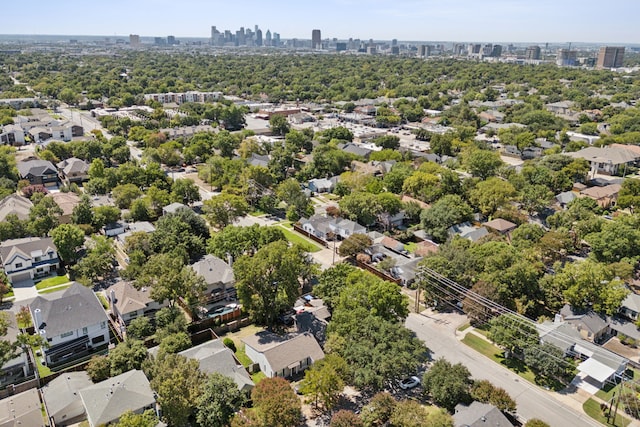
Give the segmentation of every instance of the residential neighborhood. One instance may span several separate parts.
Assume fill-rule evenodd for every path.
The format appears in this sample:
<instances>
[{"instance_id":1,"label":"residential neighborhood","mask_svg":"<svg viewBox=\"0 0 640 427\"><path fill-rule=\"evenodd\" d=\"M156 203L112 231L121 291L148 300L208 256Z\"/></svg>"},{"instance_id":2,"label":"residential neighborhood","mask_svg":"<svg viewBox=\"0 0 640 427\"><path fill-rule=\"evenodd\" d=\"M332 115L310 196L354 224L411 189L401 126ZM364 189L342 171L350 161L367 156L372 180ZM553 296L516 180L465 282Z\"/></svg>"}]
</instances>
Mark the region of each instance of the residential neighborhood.
<instances>
[{"instance_id":1,"label":"residential neighborhood","mask_svg":"<svg viewBox=\"0 0 640 427\"><path fill-rule=\"evenodd\" d=\"M133 33L128 41L9 44L0 44L0 425L59 426L484 426L640 426L640 243L640 126L637 51L621 48L628 65L603 66L615 46L580 46L577 53L515 45L472 44L348 43L343 50L314 30L311 45L305 41L267 45L257 25L232 34L212 28L210 42L188 44L157 37L151 45Z\"/></svg>"}]
</instances>

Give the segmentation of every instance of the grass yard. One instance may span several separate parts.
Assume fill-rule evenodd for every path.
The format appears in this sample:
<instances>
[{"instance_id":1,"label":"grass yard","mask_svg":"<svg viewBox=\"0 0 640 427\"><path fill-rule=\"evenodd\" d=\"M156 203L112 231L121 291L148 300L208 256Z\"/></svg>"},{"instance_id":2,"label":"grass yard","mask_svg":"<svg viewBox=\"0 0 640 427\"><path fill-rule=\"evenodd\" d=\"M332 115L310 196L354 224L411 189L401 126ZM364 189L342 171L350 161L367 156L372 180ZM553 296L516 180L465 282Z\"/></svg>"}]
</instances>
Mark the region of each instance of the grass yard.
<instances>
[{"instance_id":1,"label":"grass yard","mask_svg":"<svg viewBox=\"0 0 640 427\"><path fill-rule=\"evenodd\" d=\"M258 372L251 375L252 380L256 385L261 381L266 378L267 378L265 374L261 371Z\"/></svg>"},{"instance_id":2,"label":"grass yard","mask_svg":"<svg viewBox=\"0 0 640 427\"><path fill-rule=\"evenodd\" d=\"M35 352L39 350L39 348L33 348L33 354L36 360L36 363L38 371L40 378L42 378L51 375L52 372L50 368L46 366L42 365L41 360L42 356L37 356Z\"/></svg>"},{"instance_id":3,"label":"grass yard","mask_svg":"<svg viewBox=\"0 0 640 427\"><path fill-rule=\"evenodd\" d=\"M96 294L102 305L105 310L109 309L109 305L105 296L101 293L96 293Z\"/></svg>"},{"instance_id":4,"label":"grass yard","mask_svg":"<svg viewBox=\"0 0 640 427\"><path fill-rule=\"evenodd\" d=\"M69 279L65 276L55 276L57 277L53 277L46 279L45 279L36 284L36 288L37 290L41 290L56 286L62 285L69 282Z\"/></svg>"},{"instance_id":5,"label":"grass yard","mask_svg":"<svg viewBox=\"0 0 640 427\"><path fill-rule=\"evenodd\" d=\"M66 289L71 286L71 283L68 283L68 284L47 289L40 291L39 294L46 294L61 291Z\"/></svg>"},{"instance_id":6,"label":"grass yard","mask_svg":"<svg viewBox=\"0 0 640 427\"><path fill-rule=\"evenodd\" d=\"M239 345L241 346L237 346L237 349L235 354L238 359L242 365L246 368L247 367L253 363L247 355L246 355L244 342Z\"/></svg>"},{"instance_id":7,"label":"grass yard","mask_svg":"<svg viewBox=\"0 0 640 427\"><path fill-rule=\"evenodd\" d=\"M465 323L465 324L458 328L458 331L462 332L471 327L470 323Z\"/></svg>"},{"instance_id":8,"label":"grass yard","mask_svg":"<svg viewBox=\"0 0 640 427\"><path fill-rule=\"evenodd\" d=\"M404 246L405 250L406 250L411 253L414 253L418 247L417 243L413 242L408 242L410 243L405 243Z\"/></svg>"},{"instance_id":9,"label":"grass yard","mask_svg":"<svg viewBox=\"0 0 640 427\"><path fill-rule=\"evenodd\" d=\"M584 412L592 418L603 424L607 426L626 427L632 422L621 415L621 409L618 410L618 414L615 419L608 422L601 410L599 402L593 399L588 399L583 405Z\"/></svg>"},{"instance_id":10,"label":"grass yard","mask_svg":"<svg viewBox=\"0 0 640 427\"><path fill-rule=\"evenodd\" d=\"M321 250L319 246L307 239L293 231L291 231L283 227L280 227L288 241L294 244L298 244L302 246L306 252L317 252Z\"/></svg>"}]
</instances>

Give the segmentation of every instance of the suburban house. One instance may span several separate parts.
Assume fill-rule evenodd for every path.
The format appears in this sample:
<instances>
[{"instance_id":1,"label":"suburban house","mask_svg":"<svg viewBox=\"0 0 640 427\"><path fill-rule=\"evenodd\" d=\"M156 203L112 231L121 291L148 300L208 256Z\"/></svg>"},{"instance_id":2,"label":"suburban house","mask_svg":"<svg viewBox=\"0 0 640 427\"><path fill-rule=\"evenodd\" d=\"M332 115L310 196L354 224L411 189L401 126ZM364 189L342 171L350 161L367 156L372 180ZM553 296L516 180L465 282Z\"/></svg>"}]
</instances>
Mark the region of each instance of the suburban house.
<instances>
[{"instance_id":1,"label":"suburban house","mask_svg":"<svg viewBox=\"0 0 640 427\"><path fill-rule=\"evenodd\" d=\"M254 386L254 384L247 371L237 359L232 351L224 345L221 339L217 338L183 351L178 354L187 358L199 361L199 370L206 374L219 373L230 378L237 384L239 390L249 393Z\"/></svg>"},{"instance_id":2,"label":"suburban house","mask_svg":"<svg viewBox=\"0 0 640 427\"><path fill-rule=\"evenodd\" d=\"M590 187L585 189L580 192L580 197L587 197L592 199L596 201L599 206L605 209L614 206L617 202L618 195L621 188L621 184L609 184L611 185L601 186L603 187L597 186Z\"/></svg>"},{"instance_id":3,"label":"suburban house","mask_svg":"<svg viewBox=\"0 0 640 427\"><path fill-rule=\"evenodd\" d=\"M157 411L155 394L147 378L141 370L132 370L80 390L79 394L85 408L88 422L91 427L97 427L117 422L122 415L128 411L138 414L150 409Z\"/></svg>"},{"instance_id":4,"label":"suburban house","mask_svg":"<svg viewBox=\"0 0 640 427\"><path fill-rule=\"evenodd\" d=\"M25 145L24 130L19 126L9 124L11 125L5 125L0 133L0 143L15 146Z\"/></svg>"},{"instance_id":5,"label":"suburban house","mask_svg":"<svg viewBox=\"0 0 640 427\"><path fill-rule=\"evenodd\" d=\"M243 339L247 356L255 363L259 365L262 372L268 377L282 377L287 378L303 371L315 362L324 358L324 353L316 340L311 334L305 333L296 335L280 336L268 331L263 331Z\"/></svg>"},{"instance_id":6,"label":"suburban house","mask_svg":"<svg viewBox=\"0 0 640 427\"><path fill-rule=\"evenodd\" d=\"M308 219L302 218L299 222L302 229L308 233L324 240L330 240L331 235L335 235L342 239L345 239L354 234L366 234L367 231L365 227L353 221L347 219L328 217L320 215L313 215Z\"/></svg>"},{"instance_id":7,"label":"suburban house","mask_svg":"<svg viewBox=\"0 0 640 427\"><path fill-rule=\"evenodd\" d=\"M8 215L16 215L19 220L25 220L29 218L30 211L34 204L27 198L16 194L10 194L0 201L0 221L5 221Z\"/></svg>"},{"instance_id":8,"label":"suburban house","mask_svg":"<svg viewBox=\"0 0 640 427\"><path fill-rule=\"evenodd\" d=\"M233 268L227 263L221 259L213 255L208 254L190 266L197 274L203 278L207 286L205 293L209 303L219 302L226 299L235 298L236 293L235 284L235 278Z\"/></svg>"},{"instance_id":9,"label":"suburban house","mask_svg":"<svg viewBox=\"0 0 640 427\"><path fill-rule=\"evenodd\" d=\"M86 414L84 406L78 392L82 389L89 387L93 384L86 371L78 372L67 372L59 376L44 386L41 391L47 415L52 419L56 426L68 426L82 421L86 419Z\"/></svg>"},{"instance_id":10,"label":"suburban house","mask_svg":"<svg viewBox=\"0 0 640 427\"><path fill-rule=\"evenodd\" d=\"M150 290L144 287L137 289L130 282L120 281L106 289L106 295L113 318L122 327L128 326L132 319L144 316L151 318L155 317L157 311L166 306L166 304L161 304L151 299Z\"/></svg>"},{"instance_id":11,"label":"suburban house","mask_svg":"<svg viewBox=\"0 0 640 427\"><path fill-rule=\"evenodd\" d=\"M589 342L600 343L606 340L610 335L611 331L606 318L592 311L580 312L573 310L571 306L567 304L560 310L560 315L562 320L574 326L580 334L581 338Z\"/></svg>"},{"instance_id":12,"label":"suburban house","mask_svg":"<svg viewBox=\"0 0 640 427\"><path fill-rule=\"evenodd\" d=\"M163 215L176 213L179 209L189 209L189 207L181 203L175 202L161 208L162 209L162 213Z\"/></svg>"},{"instance_id":13,"label":"suburban house","mask_svg":"<svg viewBox=\"0 0 640 427\"><path fill-rule=\"evenodd\" d=\"M34 126L27 130L27 132L32 141L36 143L41 143L48 140L53 138L53 132L51 128L40 126Z\"/></svg>"},{"instance_id":14,"label":"suburban house","mask_svg":"<svg viewBox=\"0 0 640 427\"><path fill-rule=\"evenodd\" d=\"M80 197L76 194L72 192L56 192L49 195L60 208L62 210L62 214L58 219L61 224L66 224L72 222L72 216L74 208L79 205L81 201Z\"/></svg>"},{"instance_id":15,"label":"suburban house","mask_svg":"<svg viewBox=\"0 0 640 427\"><path fill-rule=\"evenodd\" d=\"M544 105L548 112L549 111L555 114L560 114L564 115L570 113L572 107L576 104L572 101L561 101L557 102L551 103Z\"/></svg>"},{"instance_id":16,"label":"suburban house","mask_svg":"<svg viewBox=\"0 0 640 427\"><path fill-rule=\"evenodd\" d=\"M345 239L354 234L366 234L367 228L361 225L356 222L346 219L336 219L336 223L332 227L332 231L343 239Z\"/></svg>"},{"instance_id":17,"label":"suburban house","mask_svg":"<svg viewBox=\"0 0 640 427\"><path fill-rule=\"evenodd\" d=\"M455 427L487 427L491 426L510 427L514 426L505 415L497 408L491 404L474 401L469 405L459 404L455 407L453 418Z\"/></svg>"},{"instance_id":18,"label":"suburban house","mask_svg":"<svg viewBox=\"0 0 640 427\"><path fill-rule=\"evenodd\" d=\"M29 306L35 329L41 336L47 340L49 347L43 350L48 365L63 363L71 359L89 354L93 348L108 344L109 338L108 318L99 300L92 290L78 283L74 283L66 290L36 297Z\"/></svg>"},{"instance_id":19,"label":"suburban house","mask_svg":"<svg viewBox=\"0 0 640 427\"><path fill-rule=\"evenodd\" d=\"M55 275L59 265L59 260L56 247L51 238L28 237L26 238L6 240L0 244L0 255L4 271L8 278L10 283L15 283L28 280L38 280L51 275Z\"/></svg>"},{"instance_id":20,"label":"suburban house","mask_svg":"<svg viewBox=\"0 0 640 427\"><path fill-rule=\"evenodd\" d=\"M69 158L58 163L57 167L59 170L60 180L68 184L73 182L78 183L89 180L88 172L89 168L89 164L84 160L76 158Z\"/></svg>"},{"instance_id":21,"label":"suburban house","mask_svg":"<svg viewBox=\"0 0 640 427\"><path fill-rule=\"evenodd\" d=\"M15 427L19 426L32 427L45 427L45 421L42 415L41 408L41 404L37 388L33 388L21 393L10 396L4 399L0 400L0 426L5 427Z\"/></svg>"},{"instance_id":22,"label":"suburban house","mask_svg":"<svg viewBox=\"0 0 640 427\"><path fill-rule=\"evenodd\" d=\"M338 144L337 148L341 149L345 152L350 153L368 160L370 156L373 151L360 145L353 143L347 143L345 144Z\"/></svg>"},{"instance_id":23,"label":"suburban house","mask_svg":"<svg viewBox=\"0 0 640 427\"><path fill-rule=\"evenodd\" d=\"M610 175L614 175L626 172L626 166L631 166L636 164L640 158L640 154L634 150L619 146L593 147L588 147L575 152L564 153L569 157L583 159L587 160L590 164L592 177L596 173Z\"/></svg>"},{"instance_id":24,"label":"suburban house","mask_svg":"<svg viewBox=\"0 0 640 427\"><path fill-rule=\"evenodd\" d=\"M637 321L640 313L640 295L639 295L631 291L621 303L620 314L624 316L633 321Z\"/></svg>"},{"instance_id":25,"label":"suburban house","mask_svg":"<svg viewBox=\"0 0 640 427\"><path fill-rule=\"evenodd\" d=\"M564 210L565 209L567 208L567 205L578 197L575 192L571 191L567 191L557 194L555 197L555 199L560 208Z\"/></svg>"},{"instance_id":26,"label":"suburban house","mask_svg":"<svg viewBox=\"0 0 640 427\"><path fill-rule=\"evenodd\" d=\"M4 363L0 368L0 389L10 384L14 384L19 382L30 374L30 369L28 361L27 354L20 349L18 349L16 357ZM10 342L15 342L20 332L18 328L16 319L14 313L8 310L4 313L7 313L8 319L7 334L2 338ZM0 427L2 424L0 421Z\"/></svg>"},{"instance_id":27,"label":"suburban house","mask_svg":"<svg viewBox=\"0 0 640 427\"><path fill-rule=\"evenodd\" d=\"M321 193L334 191L333 190L335 186L335 182L330 179L326 178L321 178L319 179L313 179L308 181L308 186L309 190L315 193Z\"/></svg>"},{"instance_id":28,"label":"suburban house","mask_svg":"<svg viewBox=\"0 0 640 427\"><path fill-rule=\"evenodd\" d=\"M252 153L250 157L247 159L247 163L252 166L261 167L268 167L269 164L271 159L269 155L261 155L254 153Z\"/></svg>"},{"instance_id":29,"label":"suburban house","mask_svg":"<svg viewBox=\"0 0 640 427\"><path fill-rule=\"evenodd\" d=\"M126 242L127 238L133 234L141 232L149 234L154 232L156 230L155 226L151 223L147 221L139 221L135 222L126 224L126 230L124 233L117 235L116 240L119 245L124 249Z\"/></svg>"},{"instance_id":30,"label":"suburban house","mask_svg":"<svg viewBox=\"0 0 640 427\"><path fill-rule=\"evenodd\" d=\"M58 185L58 177L57 170L53 164L49 161L43 160L28 160L17 163L17 168L21 179L28 180L32 185L36 184L43 185L46 187L54 187Z\"/></svg>"},{"instance_id":31,"label":"suburban house","mask_svg":"<svg viewBox=\"0 0 640 427\"><path fill-rule=\"evenodd\" d=\"M473 242L477 241L483 237L489 234L488 230L484 227L477 227L468 222L463 223L457 224L449 228L448 232L450 236L457 235L463 238L469 239Z\"/></svg>"},{"instance_id":32,"label":"suburban house","mask_svg":"<svg viewBox=\"0 0 640 427\"><path fill-rule=\"evenodd\" d=\"M483 224L483 226L500 234L509 237L511 232L518 226L511 222L501 218L497 218L487 222Z\"/></svg>"}]
</instances>

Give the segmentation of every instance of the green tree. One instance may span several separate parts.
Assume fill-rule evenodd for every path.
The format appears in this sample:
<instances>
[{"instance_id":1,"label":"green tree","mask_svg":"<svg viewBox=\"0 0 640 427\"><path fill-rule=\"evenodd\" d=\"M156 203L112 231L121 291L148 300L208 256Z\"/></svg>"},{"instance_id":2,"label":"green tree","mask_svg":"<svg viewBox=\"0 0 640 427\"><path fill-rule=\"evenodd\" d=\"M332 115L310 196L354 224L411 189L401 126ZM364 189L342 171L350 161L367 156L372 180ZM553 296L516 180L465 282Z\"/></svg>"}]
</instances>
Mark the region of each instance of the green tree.
<instances>
[{"instance_id":1,"label":"green tree","mask_svg":"<svg viewBox=\"0 0 640 427\"><path fill-rule=\"evenodd\" d=\"M508 314L504 314L490 320L489 324L490 328L488 337L497 344L511 353L522 353L523 349L538 343L539 337L535 328L528 322L514 315Z\"/></svg>"},{"instance_id":2,"label":"green tree","mask_svg":"<svg viewBox=\"0 0 640 427\"><path fill-rule=\"evenodd\" d=\"M470 403L469 387L472 383L468 369L463 365L459 363L454 365L442 358L437 360L427 372L423 375L423 384L425 392L430 395L436 404L445 408L451 412L458 403Z\"/></svg>"},{"instance_id":3,"label":"green tree","mask_svg":"<svg viewBox=\"0 0 640 427\"><path fill-rule=\"evenodd\" d=\"M564 359L564 354L561 349L550 343L544 343L531 346L524 349L524 361L536 374L538 378L553 380L561 379L567 372L573 373L573 364Z\"/></svg>"},{"instance_id":4,"label":"green tree","mask_svg":"<svg viewBox=\"0 0 640 427\"><path fill-rule=\"evenodd\" d=\"M142 191L135 184L129 183L119 185L113 188L112 193L117 207L121 209L128 209L133 201L138 198L142 195Z\"/></svg>"},{"instance_id":5,"label":"green tree","mask_svg":"<svg viewBox=\"0 0 640 427\"><path fill-rule=\"evenodd\" d=\"M288 208L293 210L298 218L309 215L311 206L309 198L303 192L298 181L292 178L282 182L277 186L275 191L278 198L287 204Z\"/></svg>"},{"instance_id":6,"label":"green tree","mask_svg":"<svg viewBox=\"0 0 640 427\"><path fill-rule=\"evenodd\" d=\"M115 260L115 250L108 238L104 236L94 236L88 244L88 249L86 255L74 266L73 271L81 277L85 283L90 283L106 277L113 269L113 264Z\"/></svg>"},{"instance_id":7,"label":"green tree","mask_svg":"<svg viewBox=\"0 0 640 427\"><path fill-rule=\"evenodd\" d=\"M256 322L269 326L275 325L278 314L292 307L300 292L301 283L300 278L305 268L305 256L303 251L296 246L290 248L285 241L278 241L268 244L257 251L253 257L244 255L239 257L233 265L238 296L244 307Z\"/></svg>"},{"instance_id":8,"label":"green tree","mask_svg":"<svg viewBox=\"0 0 640 427\"><path fill-rule=\"evenodd\" d=\"M318 277L318 282L314 288L315 294L322 298L326 305L332 309L337 305L339 296L343 289L347 286L349 277L352 274L358 274L360 271L350 264L346 263L338 263L320 273Z\"/></svg>"},{"instance_id":9,"label":"green tree","mask_svg":"<svg viewBox=\"0 0 640 427\"><path fill-rule=\"evenodd\" d=\"M148 357L147 349L141 341L130 339L120 343L113 349L109 353L108 359L110 364L110 376L116 376L134 369L140 369L143 363Z\"/></svg>"},{"instance_id":10,"label":"green tree","mask_svg":"<svg viewBox=\"0 0 640 427\"><path fill-rule=\"evenodd\" d=\"M301 383L301 392L310 397L316 408L321 404L325 411L330 411L337 403L340 395L344 388L344 382L338 369L334 365L338 364L345 365L344 361L340 357L340 361L333 363L333 358L325 358L314 363L312 367L306 370L304 378Z\"/></svg>"},{"instance_id":11,"label":"green tree","mask_svg":"<svg viewBox=\"0 0 640 427\"><path fill-rule=\"evenodd\" d=\"M368 248L373 244L371 238L364 234L354 233L344 240L341 244L338 250L341 256L354 256Z\"/></svg>"},{"instance_id":12,"label":"green tree","mask_svg":"<svg viewBox=\"0 0 640 427\"><path fill-rule=\"evenodd\" d=\"M333 414L329 426L332 427L363 427L364 425L359 415L351 411L342 409Z\"/></svg>"},{"instance_id":13,"label":"green tree","mask_svg":"<svg viewBox=\"0 0 640 427\"><path fill-rule=\"evenodd\" d=\"M201 200L201 196L198 187L192 179L188 178L184 179L176 179L172 186L172 196L177 202L185 204L190 205L195 202Z\"/></svg>"},{"instance_id":14,"label":"green tree","mask_svg":"<svg viewBox=\"0 0 640 427\"><path fill-rule=\"evenodd\" d=\"M127 327L127 336L133 339L142 340L154 334L154 328L147 316L137 317L138 318L133 319Z\"/></svg>"},{"instance_id":15,"label":"green tree","mask_svg":"<svg viewBox=\"0 0 640 427\"><path fill-rule=\"evenodd\" d=\"M162 419L168 424L174 426L183 426L188 425L188 421L197 408L194 403L198 401L205 379L204 375L199 369L199 364L197 360L190 359L174 354L167 354L158 358L148 370L148 375L151 379L151 388L158 394L157 401L162 409Z\"/></svg>"},{"instance_id":16,"label":"green tree","mask_svg":"<svg viewBox=\"0 0 640 427\"><path fill-rule=\"evenodd\" d=\"M497 387L487 380L480 380L478 381L474 381L470 389L470 394L472 399L483 403L489 403L495 406L503 412L515 412L516 408L516 402L504 389Z\"/></svg>"},{"instance_id":17,"label":"green tree","mask_svg":"<svg viewBox=\"0 0 640 427\"><path fill-rule=\"evenodd\" d=\"M121 210L114 206L105 205L107 206L99 206L93 208L93 220L92 222L95 228L100 228L106 225L114 223L120 220L121 216Z\"/></svg>"},{"instance_id":18,"label":"green tree","mask_svg":"<svg viewBox=\"0 0 640 427\"><path fill-rule=\"evenodd\" d=\"M525 424L525 427L550 427L550 425L543 421L539 419L534 419L536 418L528 420Z\"/></svg>"},{"instance_id":19,"label":"green tree","mask_svg":"<svg viewBox=\"0 0 640 427\"><path fill-rule=\"evenodd\" d=\"M391 416L388 424L392 427L429 427L428 420L428 413L425 407L418 402L413 400L402 400L397 403Z\"/></svg>"},{"instance_id":20,"label":"green tree","mask_svg":"<svg viewBox=\"0 0 640 427\"><path fill-rule=\"evenodd\" d=\"M62 224L51 231L51 236L61 259L66 263L74 263L77 259L77 250L81 247L84 242L84 232L77 226L70 224Z\"/></svg>"},{"instance_id":21,"label":"green tree","mask_svg":"<svg viewBox=\"0 0 640 427\"><path fill-rule=\"evenodd\" d=\"M204 201L204 210L208 220L211 224L220 229L221 229L232 223L238 218L247 214L249 210L249 206L243 197L227 193L223 193Z\"/></svg>"},{"instance_id":22,"label":"green tree","mask_svg":"<svg viewBox=\"0 0 640 427\"><path fill-rule=\"evenodd\" d=\"M599 261L607 263L619 262L625 258L634 258L640 256L640 223L640 215L633 215L631 216L623 216L607 222L603 225L601 231L587 235L585 239L591 246L593 256Z\"/></svg>"},{"instance_id":23,"label":"green tree","mask_svg":"<svg viewBox=\"0 0 640 427\"><path fill-rule=\"evenodd\" d=\"M507 205L517 194L515 188L508 182L496 177L492 177L478 183L474 189L470 193L471 202L478 207L483 214L488 216L493 215L498 209Z\"/></svg>"},{"instance_id":24,"label":"green tree","mask_svg":"<svg viewBox=\"0 0 640 427\"><path fill-rule=\"evenodd\" d=\"M384 148L382 149L387 149L396 150L400 147L400 138L395 135L382 135L384 136L379 136L372 139L372 142L378 146Z\"/></svg>"},{"instance_id":25,"label":"green tree","mask_svg":"<svg viewBox=\"0 0 640 427\"><path fill-rule=\"evenodd\" d=\"M28 226L33 235L38 236L44 236L59 224L59 216L63 213L61 208L56 203L53 198L45 196L31 207L29 215L29 219L30 221Z\"/></svg>"},{"instance_id":26,"label":"green tree","mask_svg":"<svg viewBox=\"0 0 640 427\"><path fill-rule=\"evenodd\" d=\"M110 377L111 373L111 364L109 358L106 356L93 356L87 365L85 369L87 373L91 379L94 383L100 382Z\"/></svg>"},{"instance_id":27,"label":"green tree","mask_svg":"<svg viewBox=\"0 0 640 427\"><path fill-rule=\"evenodd\" d=\"M176 354L191 347L192 343L189 335L185 332L175 332L177 333L170 334L164 337L161 341L159 347L159 351L166 353Z\"/></svg>"},{"instance_id":28,"label":"green tree","mask_svg":"<svg viewBox=\"0 0 640 427\"><path fill-rule=\"evenodd\" d=\"M390 393L386 392L379 392L372 397L368 404L364 406L361 412L362 414L362 420L365 427L369 427L384 426L390 419L396 406L396 401Z\"/></svg>"},{"instance_id":29,"label":"green tree","mask_svg":"<svg viewBox=\"0 0 640 427\"><path fill-rule=\"evenodd\" d=\"M540 212L548 206L553 198L553 194L545 185L525 185L520 192L520 200L524 209L531 215L533 215Z\"/></svg>"},{"instance_id":30,"label":"green tree","mask_svg":"<svg viewBox=\"0 0 640 427\"><path fill-rule=\"evenodd\" d=\"M267 427L293 427L299 424L301 416L301 403L289 383L285 379L278 377L268 378L261 380L252 391L251 395L253 403L253 407L261 426Z\"/></svg>"},{"instance_id":31,"label":"green tree","mask_svg":"<svg viewBox=\"0 0 640 427\"><path fill-rule=\"evenodd\" d=\"M464 156L463 163L468 171L475 177L479 177L483 180L495 175L499 167L503 165L503 163L499 156L496 152L488 150L473 149Z\"/></svg>"},{"instance_id":32,"label":"green tree","mask_svg":"<svg viewBox=\"0 0 640 427\"><path fill-rule=\"evenodd\" d=\"M158 419L155 414L154 410L148 410L140 414L136 414L130 411L123 413L116 424L114 424L114 427L155 427L158 423Z\"/></svg>"},{"instance_id":33,"label":"green tree","mask_svg":"<svg viewBox=\"0 0 640 427\"><path fill-rule=\"evenodd\" d=\"M202 299L206 285L203 278L197 275L194 270L184 265L183 260L169 253L152 255L143 267L141 275L138 279L138 286L143 286L151 288L151 298L160 303L168 301L170 306L175 305L179 298L183 298L189 305L194 304Z\"/></svg>"},{"instance_id":34,"label":"green tree","mask_svg":"<svg viewBox=\"0 0 640 427\"><path fill-rule=\"evenodd\" d=\"M421 220L426 232L432 236L438 241L443 242L447 240L449 236L448 229L452 226L471 219L473 212L471 208L460 196L451 194L443 197L435 203L428 209L422 211L421 216Z\"/></svg>"},{"instance_id":35,"label":"green tree","mask_svg":"<svg viewBox=\"0 0 640 427\"><path fill-rule=\"evenodd\" d=\"M235 260L242 255L253 255L256 251L270 243L277 241L285 241L286 239L283 232L277 227L260 227L257 224L249 227L231 226L226 227L218 233L214 234L208 244L209 252L224 260L230 255Z\"/></svg>"},{"instance_id":36,"label":"green tree","mask_svg":"<svg viewBox=\"0 0 640 427\"><path fill-rule=\"evenodd\" d=\"M196 402L196 422L201 427L223 427L228 426L230 421L233 416L246 402L246 395L240 390L232 379L218 373L214 373L209 375Z\"/></svg>"},{"instance_id":37,"label":"green tree","mask_svg":"<svg viewBox=\"0 0 640 427\"><path fill-rule=\"evenodd\" d=\"M87 194L83 194L78 205L74 207L72 214L72 222L75 224L91 224L93 215L90 198Z\"/></svg>"},{"instance_id":38,"label":"green tree","mask_svg":"<svg viewBox=\"0 0 640 427\"><path fill-rule=\"evenodd\" d=\"M284 136L290 131L290 126L287 120L287 117L281 114L274 114L269 119L269 123L271 131L274 135Z\"/></svg>"}]
</instances>

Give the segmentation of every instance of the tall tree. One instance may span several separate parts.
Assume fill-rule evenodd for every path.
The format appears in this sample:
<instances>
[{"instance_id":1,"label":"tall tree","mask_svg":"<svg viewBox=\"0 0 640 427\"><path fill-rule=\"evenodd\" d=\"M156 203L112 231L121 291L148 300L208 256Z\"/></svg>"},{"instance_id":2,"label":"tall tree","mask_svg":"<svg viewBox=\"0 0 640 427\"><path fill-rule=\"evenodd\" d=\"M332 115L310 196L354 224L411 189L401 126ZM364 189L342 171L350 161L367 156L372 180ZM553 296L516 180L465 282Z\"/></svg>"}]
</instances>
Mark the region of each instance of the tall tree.
<instances>
[{"instance_id":1,"label":"tall tree","mask_svg":"<svg viewBox=\"0 0 640 427\"><path fill-rule=\"evenodd\" d=\"M223 193L204 201L204 209L206 216L210 223L219 229L221 229L232 223L238 218L247 214L249 210L249 206L243 197L228 193Z\"/></svg>"},{"instance_id":2,"label":"tall tree","mask_svg":"<svg viewBox=\"0 0 640 427\"><path fill-rule=\"evenodd\" d=\"M202 299L203 293L206 288L203 278L197 275L194 270L184 265L181 259L170 254L158 254L152 256L144 266L141 275L138 279L138 285L150 287L151 291L151 297L156 301L161 303L167 300L172 307L181 297L189 304L194 304Z\"/></svg>"},{"instance_id":3,"label":"tall tree","mask_svg":"<svg viewBox=\"0 0 640 427\"><path fill-rule=\"evenodd\" d=\"M74 263L77 259L77 250L81 247L84 242L84 232L77 226L70 224L62 224L51 231L51 236L61 259L66 263Z\"/></svg>"},{"instance_id":4,"label":"tall tree","mask_svg":"<svg viewBox=\"0 0 640 427\"><path fill-rule=\"evenodd\" d=\"M196 421L200 427L224 427L229 425L230 420L233 416L246 402L246 395L240 390L232 379L218 373L214 373L209 375L196 402Z\"/></svg>"},{"instance_id":5,"label":"tall tree","mask_svg":"<svg viewBox=\"0 0 640 427\"><path fill-rule=\"evenodd\" d=\"M313 366L305 371L305 376L301 383L301 390L303 394L309 396L317 409L321 405L325 411L331 410L337 403L340 395L344 388L344 382L340 371L346 367L344 360L338 356L332 356L315 362Z\"/></svg>"},{"instance_id":6,"label":"tall tree","mask_svg":"<svg viewBox=\"0 0 640 427\"><path fill-rule=\"evenodd\" d=\"M467 368L463 365L459 363L453 365L445 359L438 359L427 372L423 375L423 385L426 393L428 393L436 404L445 408L451 412L458 403L470 403L469 388L471 384L470 374Z\"/></svg>"},{"instance_id":7,"label":"tall tree","mask_svg":"<svg viewBox=\"0 0 640 427\"><path fill-rule=\"evenodd\" d=\"M258 383L252 391L253 408L260 422L259 426L280 427L291 427L299 425L301 414L301 403L289 383L285 379L278 377L267 378Z\"/></svg>"},{"instance_id":8,"label":"tall tree","mask_svg":"<svg viewBox=\"0 0 640 427\"><path fill-rule=\"evenodd\" d=\"M279 314L285 310L290 309L299 295L301 284L300 278L304 271L305 265L305 256L301 249L296 246L289 248L285 241L276 241L265 246L258 250L253 257L242 256L234 263L233 267L236 279L236 287L239 299L255 321L268 326L273 326Z\"/></svg>"}]
</instances>

